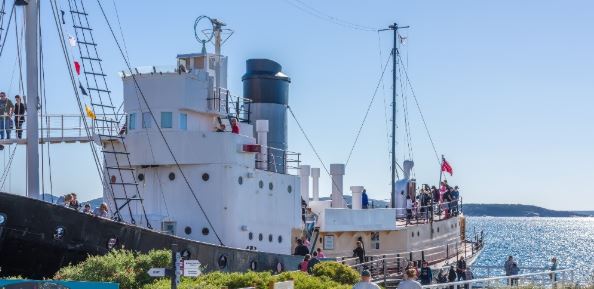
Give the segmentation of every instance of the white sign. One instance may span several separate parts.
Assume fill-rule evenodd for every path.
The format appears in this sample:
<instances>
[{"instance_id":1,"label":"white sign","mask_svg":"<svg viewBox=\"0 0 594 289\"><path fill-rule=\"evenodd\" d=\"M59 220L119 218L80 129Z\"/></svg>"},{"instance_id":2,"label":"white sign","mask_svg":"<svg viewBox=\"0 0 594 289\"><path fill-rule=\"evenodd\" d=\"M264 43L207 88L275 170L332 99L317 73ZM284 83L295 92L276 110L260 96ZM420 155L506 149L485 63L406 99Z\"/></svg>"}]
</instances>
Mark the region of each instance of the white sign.
<instances>
[{"instance_id":1,"label":"white sign","mask_svg":"<svg viewBox=\"0 0 594 289\"><path fill-rule=\"evenodd\" d=\"M165 268L150 268L147 273L148 273L149 276L154 277L164 277L165 275Z\"/></svg>"},{"instance_id":2,"label":"white sign","mask_svg":"<svg viewBox=\"0 0 594 289\"><path fill-rule=\"evenodd\" d=\"M200 265L201 263L197 260L184 260L183 275L187 277L196 277L200 275L201 273L200 269Z\"/></svg>"},{"instance_id":3,"label":"white sign","mask_svg":"<svg viewBox=\"0 0 594 289\"><path fill-rule=\"evenodd\" d=\"M323 239L324 243L323 244L324 250L333 250L334 248L334 236L332 235L325 235Z\"/></svg>"}]
</instances>

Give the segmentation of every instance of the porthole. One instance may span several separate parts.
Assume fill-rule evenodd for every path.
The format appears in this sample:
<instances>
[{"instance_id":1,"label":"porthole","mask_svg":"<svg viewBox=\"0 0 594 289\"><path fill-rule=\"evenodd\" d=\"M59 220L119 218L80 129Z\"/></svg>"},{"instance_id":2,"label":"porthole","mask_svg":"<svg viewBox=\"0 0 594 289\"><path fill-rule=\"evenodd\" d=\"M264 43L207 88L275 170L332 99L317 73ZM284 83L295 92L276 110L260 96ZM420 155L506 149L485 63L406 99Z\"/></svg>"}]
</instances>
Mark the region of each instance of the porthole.
<instances>
[{"instance_id":1,"label":"porthole","mask_svg":"<svg viewBox=\"0 0 594 289\"><path fill-rule=\"evenodd\" d=\"M186 226L184 230L184 232L188 235L189 235L193 232L192 231L191 227L187 226Z\"/></svg>"},{"instance_id":2,"label":"porthole","mask_svg":"<svg viewBox=\"0 0 594 289\"><path fill-rule=\"evenodd\" d=\"M282 273L284 270L284 266L281 262L277 262L276 268L276 272L278 273Z\"/></svg>"},{"instance_id":3,"label":"porthole","mask_svg":"<svg viewBox=\"0 0 594 289\"><path fill-rule=\"evenodd\" d=\"M244 177L240 176L239 175L238 180L239 185L242 185L243 183L243 178Z\"/></svg>"},{"instance_id":4,"label":"porthole","mask_svg":"<svg viewBox=\"0 0 594 289\"><path fill-rule=\"evenodd\" d=\"M273 242L273 235L271 234L270 233L268 237L269 241L269 242Z\"/></svg>"},{"instance_id":5,"label":"porthole","mask_svg":"<svg viewBox=\"0 0 594 289\"><path fill-rule=\"evenodd\" d=\"M176 176L175 177L175 173L171 172L168 176L169 180L173 181L174 180Z\"/></svg>"},{"instance_id":6,"label":"porthole","mask_svg":"<svg viewBox=\"0 0 594 289\"><path fill-rule=\"evenodd\" d=\"M278 237L278 243L282 243L283 238L282 237L280 234Z\"/></svg>"},{"instance_id":7,"label":"porthole","mask_svg":"<svg viewBox=\"0 0 594 289\"><path fill-rule=\"evenodd\" d=\"M106 246L108 250L114 249L117 244L117 238L113 237L114 238L110 238L107 242Z\"/></svg>"},{"instance_id":8,"label":"porthole","mask_svg":"<svg viewBox=\"0 0 594 289\"><path fill-rule=\"evenodd\" d=\"M412 232L411 237L414 238L414 232Z\"/></svg>"},{"instance_id":9,"label":"porthole","mask_svg":"<svg viewBox=\"0 0 594 289\"><path fill-rule=\"evenodd\" d=\"M207 173L203 173L202 176L202 180L205 181L205 182L209 180L209 174Z\"/></svg>"},{"instance_id":10,"label":"porthole","mask_svg":"<svg viewBox=\"0 0 594 289\"><path fill-rule=\"evenodd\" d=\"M253 238L253 233L251 232L249 232L248 236L249 240L252 240Z\"/></svg>"},{"instance_id":11,"label":"porthole","mask_svg":"<svg viewBox=\"0 0 594 289\"><path fill-rule=\"evenodd\" d=\"M144 181L145 177L146 176L142 173L139 173L137 177L139 181Z\"/></svg>"},{"instance_id":12,"label":"porthole","mask_svg":"<svg viewBox=\"0 0 594 289\"><path fill-rule=\"evenodd\" d=\"M288 193L292 193L292 187L290 184L287 188Z\"/></svg>"},{"instance_id":13,"label":"porthole","mask_svg":"<svg viewBox=\"0 0 594 289\"><path fill-rule=\"evenodd\" d=\"M54 230L53 238L56 240L62 240L65 234L65 229L63 227L59 226Z\"/></svg>"},{"instance_id":14,"label":"porthole","mask_svg":"<svg viewBox=\"0 0 594 289\"><path fill-rule=\"evenodd\" d=\"M417 235L418 238L420 236L420 232L418 230Z\"/></svg>"},{"instance_id":15,"label":"porthole","mask_svg":"<svg viewBox=\"0 0 594 289\"><path fill-rule=\"evenodd\" d=\"M205 227L202 229L202 234L205 235L205 236L209 234L209 229Z\"/></svg>"},{"instance_id":16,"label":"porthole","mask_svg":"<svg viewBox=\"0 0 594 289\"><path fill-rule=\"evenodd\" d=\"M253 260L250 263L250 270L255 271L257 270L257 261Z\"/></svg>"},{"instance_id":17,"label":"porthole","mask_svg":"<svg viewBox=\"0 0 594 289\"><path fill-rule=\"evenodd\" d=\"M262 189L264 185L264 183L261 179L259 182L259 188L261 188Z\"/></svg>"},{"instance_id":18,"label":"porthole","mask_svg":"<svg viewBox=\"0 0 594 289\"><path fill-rule=\"evenodd\" d=\"M438 226L437 230L438 234L440 232L440 228Z\"/></svg>"},{"instance_id":19,"label":"porthole","mask_svg":"<svg viewBox=\"0 0 594 289\"><path fill-rule=\"evenodd\" d=\"M227 257L225 255L221 255L218 260L218 265L221 270L226 268L227 264Z\"/></svg>"},{"instance_id":20,"label":"porthole","mask_svg":"<svg viewBox=\"0 0 594 289\"><path fill-rule=\"evenodd\" d=\"M260 242L261 241L263 240L263 235L264 234L260 233L258 238Z\"/></svg>"},{"instance_id":21,"label":"porthole","mask_svg":"<svg viewBox=\"0 0 594 289\"><path fill-rule=\"evenodd\" d=\"M270 182L268 188L269 186L269 190L273 190L273 184L274 183Z\"/></svg>"},{"instance_id":22,"label":"porthole","mask_svg":"<svg viewBox=\"0 0 594 289\"><path fill-rule=\"evenodd\" d=\"M117 179L115 175L113 175L110 177L110 181L112 184L116 182Z\"/></svg>"}]
</instances>

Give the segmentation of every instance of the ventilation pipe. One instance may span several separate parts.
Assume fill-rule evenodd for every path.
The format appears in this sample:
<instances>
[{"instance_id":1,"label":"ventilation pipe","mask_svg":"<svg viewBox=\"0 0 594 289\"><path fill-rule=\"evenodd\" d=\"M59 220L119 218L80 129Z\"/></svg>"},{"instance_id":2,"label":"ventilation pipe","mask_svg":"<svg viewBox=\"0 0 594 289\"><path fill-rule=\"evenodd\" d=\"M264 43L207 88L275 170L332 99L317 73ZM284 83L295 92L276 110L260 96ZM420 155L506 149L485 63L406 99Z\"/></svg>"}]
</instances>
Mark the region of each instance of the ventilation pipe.
<instances>
[{"instance_id":1,"label":"ventilation pipe","mask_svg":"<svg viewBox=\"0 0 594 289\"><path fill-rule=\"evenodd\" d=\"M260 144L262 149L260 153L258 153L256 157L257 159L257 169L268 170L268 154L267 137L269 129L269 125L268 120L256 120L257 143Z\"/></svg>"},{"instance_id":2,"label":"ventilation pipe","mask_svg":"<svg viewBox=\"0 0 594 289\"><path fill-rule=\"evenodd\" d=\"M351 208L354 209L362 209L362 193L364 189L364 187L362 186L351 186L350 189L352 192L352 204Z\"/></svg>"},{"instance_id":3,"label":"ventilation pipe","mask_svg":"<svg viewBox=\"0 0 594 289\"><path fill-rule=\"evenodd\" d=\"M403 163L404 180L405 179L410 179L411 172L413 167L414 167L414 162L411 160L405 160Z\"/></svg>"},{"instance_id":4,"label":"ventilation pipe","mask_svg":"<svg viewBox=\"0 0 594 289\"><path fill-rule=\"evenodd\" d=\"M311 167L308 165L301 165L300 167L301 187L301 195L302 199L309 203L309 178L311 170Z\"/></svg>"},{"instance_id":5,"label":"ventilation pipe","mask_svg":"<svg viewBox=\"0 0 594 289\"><path fill-rule=\"evenodd\" d=\"M319 201L319 182L320 172L320 168L312 168L311 171L312 183L312 187L313 201Z\"/></svg>"},{"instance_id":6,"label":"ventilation pipe","mask_svg":"<svg viewBox=\"0 0 594 289\"><path fill-rule=\"evenodd\" d=\"M345 173L345 164L330 164L330 171L332 182L331 208L344 208L343 193L343 177Z\"/></svg>"}]
</instances>

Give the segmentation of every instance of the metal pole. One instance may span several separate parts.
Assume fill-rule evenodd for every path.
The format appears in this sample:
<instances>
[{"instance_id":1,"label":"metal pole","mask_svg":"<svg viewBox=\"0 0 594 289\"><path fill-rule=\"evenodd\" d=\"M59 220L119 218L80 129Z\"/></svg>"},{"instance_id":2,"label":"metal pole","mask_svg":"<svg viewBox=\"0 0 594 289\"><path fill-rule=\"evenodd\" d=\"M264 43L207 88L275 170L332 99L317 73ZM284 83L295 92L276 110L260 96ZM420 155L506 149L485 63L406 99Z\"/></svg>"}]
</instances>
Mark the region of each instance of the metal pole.
<instances>
[{"instance_id":1,"label":"metal pole","mask_svg":"<svg viewBox=\"0 0 594 289\"><path fill-rule=\"evenodd\" d=\"M395 186L396 176L396 150L396 112L397 78L396 72L397 64L397 33L398 27L396 23L395 23L390 27L393 31L393 47L392 51L393 63L393 84L392 107L392 134L391 153L392 151L391 160L391 207L396 209L396 204L395 200L396 192Z\"/></svg>"},{"instance_id":2,"label":"metal pole","mask_svg":"<svg viewBox=\"0 0 594 289\"><path fill-rule=\"evenodd\" d=\"M177 289L178 264L179 260L177 260L177 244L172 244L171 246L172 260L171 283L171 289Z\"/></svg>"},{"instance_id":3,"label":"metal pole","mask_svg":"<svg viewBox=\"0 0 594 289\"><path fill-rule=\"evenodd\" d=\"M38 17L39 11L38 0L30 0L28 5L25 7L26 27L26 44L25 42L26 56L27 84L27 130L26 134L27 138L27 144L26 146L27 154L26 158L27 162L27 196L38 200L40 195L39 172L39 155L38 148L39 142L38 119L38 107L39 103L38 86L38 32L39 26Z\"/></svg>"}]
</instances>

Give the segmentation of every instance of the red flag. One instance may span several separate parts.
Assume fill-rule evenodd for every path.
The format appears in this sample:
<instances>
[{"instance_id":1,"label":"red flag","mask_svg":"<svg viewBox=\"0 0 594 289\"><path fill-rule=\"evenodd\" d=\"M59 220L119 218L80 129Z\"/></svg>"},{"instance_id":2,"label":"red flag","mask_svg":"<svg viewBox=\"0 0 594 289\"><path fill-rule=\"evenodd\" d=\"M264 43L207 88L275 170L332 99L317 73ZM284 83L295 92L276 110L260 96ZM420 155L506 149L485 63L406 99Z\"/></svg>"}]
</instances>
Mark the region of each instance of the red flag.
<instances>
[{"instance_id":1,"label":"red flag","mask_svg":"<svg viewBox=\"0 0 594 289\"><path fill-rule=\"evenodd\" d=\"M453 175L453 169L449 163L444 159L446 158L442 158L442 162L441 169L442 172L447 172L451 175Z\"/></svg>"},{"instance_id":2,"label":"red flag","mask_svg":"<svg viewBox=\"0 0 594 289\"><path fill-rule=\"evenodd\" d=\"M80 74L80 69L81 67L79 62L78 61L74 61L74 66L76 71L79 76Z\"/></svg>"}]
</instances>

